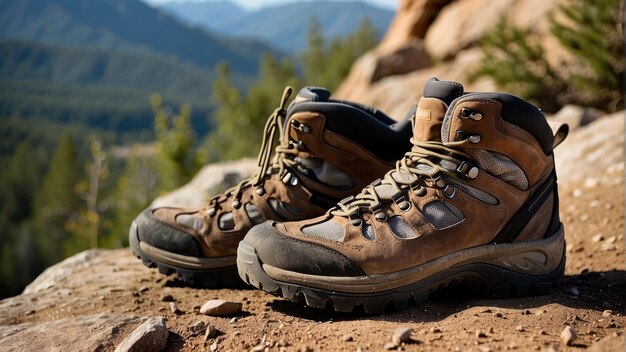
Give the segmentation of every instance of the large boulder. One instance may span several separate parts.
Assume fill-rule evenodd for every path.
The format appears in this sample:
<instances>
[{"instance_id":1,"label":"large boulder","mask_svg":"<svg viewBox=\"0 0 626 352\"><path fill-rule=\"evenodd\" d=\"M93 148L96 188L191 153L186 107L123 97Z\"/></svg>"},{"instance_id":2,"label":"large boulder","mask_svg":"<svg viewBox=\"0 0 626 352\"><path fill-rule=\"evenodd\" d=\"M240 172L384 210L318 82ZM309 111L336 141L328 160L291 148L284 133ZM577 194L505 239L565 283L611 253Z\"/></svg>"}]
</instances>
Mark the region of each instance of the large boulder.
<instances>
[{"instance_id":1,"label":"large boulder","mask_svg":"<svg viewBox=\"0 0 626 352\"><path fill-rule=\"evenodd\" d=\"M622 183L624 175L624 122L625 112L621 111L602 117L595 121L574 131L555 151L555 159L559 183L563 185L567 184L582 183L587 187L594 187L601 184L611 186Z\"/></svg>"},{"instance_id":2,"label":"large boulder","mask_svg":"<svg viewBox=\"0 0 626 352\"><path fill-rule=\"evenodd\" d=\"M483 57L479 48L480 40L486 33L495 27L501 18L519 27L530 29L534 34L533 38L543 44L548 62L555 63L570 59L549 33L547 16L566 0L426 0L403 0L384 38L376 48L365 54L354 63L349 74L335 93L336 97L374 106L400 119L407 109L420 98L424 82L432 76L461 82L469 90L495 90L493 82L486 78L470 82L469 78Z\"/></svg>"},{"instance_id":3,"label":"large boulder","mask_svg":"<svg viewBox=\"0 0 626 352\"><path fill-rule=\"evenodd\" d=\"M534 33L546 34L549 27L545 17L563 1L559 0L500 0L496 1L488 0L463 0L452 3L444 8L436 19L428 29L425 39L426 49L432 56L442 59L451 58L465 48L476 45L483 36L495 27L501 18L505 18L507 22L521 28L530 28Z\"/></svg>"},{"instance_id":4,"label":"large boulder","mask_svg":"<svg viewBox=\"0 0 626 352\"><path fill-rule=\"evenodd\" d=\"M159 197L152 202L151 207L173 206L176 207L199 207L204 206L209 198L220 193L233 186L245 179L250 177L259 170L256 161L252 159L243 159L241 160L220 162L208 165L202 168L194 177L190 182L180 188Z\"/></svg>"}]
</instances>

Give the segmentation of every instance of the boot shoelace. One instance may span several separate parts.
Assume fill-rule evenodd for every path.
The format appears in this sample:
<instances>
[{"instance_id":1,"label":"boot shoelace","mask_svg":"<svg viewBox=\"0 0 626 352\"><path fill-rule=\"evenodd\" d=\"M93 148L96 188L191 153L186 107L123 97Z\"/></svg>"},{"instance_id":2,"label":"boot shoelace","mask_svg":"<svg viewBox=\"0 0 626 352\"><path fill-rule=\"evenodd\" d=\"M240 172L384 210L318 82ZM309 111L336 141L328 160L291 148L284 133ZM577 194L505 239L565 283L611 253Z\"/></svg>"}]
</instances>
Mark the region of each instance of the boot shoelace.
<instances>
[{"instance_id":1,"label":"boot shoelace","mask_svg":"<svg viewBox=\"0 0 626 352\"><path fill-rule=\"evenodd\" d=\"M410 140L414 146L411 151L407 152L404 157L396 163L396 168L388 172L382 180L378 180L363 189L358 195L346 198L338 203L330 212L331 214L350 218L355 226L359 226L363 222L358 216L362 212L368 212L373 213L375 220L385 221L388 216L382 204L382 200L395 202L402 211L407 211L411 208L411 204L405 196L405 192L410 190L419 196L425 196L427 187L436 187L444 189L444 194L450 197L454 195L455 189L448 190L449 186L440 176L442 173L456 178L460 174L472 179L477 177L478 168L465 161L473 159L468 155L457 148L467 143L476 143L476 134L460 141L447 143L428 141L430 142L418 142L413 139ZM391 187L395 190L390 198L388 192L384 195L380 195L377 190L378 186ZM451 167L443 167L442 162L453 166ZM430 180L430 186L425 182Z\"/></svg>"},{"instance_id":2,"label":"boot shoelace","mask_svg":"<svg viewBox=\"0 0 626 352\"><path fill-rule=\"evenodd\" d=\"M233 198L233 207L236 209L241 206L240 198L244 190L249 187L253 187L257 188L257 194L262 195L266 192L262 186L266 176L277 174L283 175L288 167L296 167L296 162L288 156L295 155L299 152L292 145L284 146L280 143L275 149L274 158L272 158L272 148L274 144L277 130L280 139L283 138L285 131L284 123L287 114L286 107L287 102L293 91L292 87L286 87L284 91L279 105L269 117L265 125L261 146L257 161L260 170L258 174L240 182L235 186L227 190L223 193L214 197L209 200L208 211L208 215L212 217L216 214L218 205L224 202L230 198ZM289 174L290 178L294 177Z\"/></svg>"}]
</instances>

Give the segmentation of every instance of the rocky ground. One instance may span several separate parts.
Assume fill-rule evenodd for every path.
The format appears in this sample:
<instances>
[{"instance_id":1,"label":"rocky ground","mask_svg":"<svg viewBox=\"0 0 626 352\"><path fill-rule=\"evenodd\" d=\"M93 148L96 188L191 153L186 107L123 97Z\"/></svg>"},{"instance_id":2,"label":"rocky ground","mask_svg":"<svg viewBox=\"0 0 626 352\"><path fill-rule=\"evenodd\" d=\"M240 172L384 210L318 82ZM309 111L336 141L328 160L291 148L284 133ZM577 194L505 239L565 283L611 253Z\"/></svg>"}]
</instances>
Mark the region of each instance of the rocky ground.
<instances>
[{"instance_id":1,"label":"rocky ground","mask_svg":"<svg viewBox=\"0 0 626 352\"><path fill-rule=\"evenodd\" d=\"M566 227L567 250L566 276L562 286L546 296L487 300L466 287L452 287L435 294L427 301L399 312L389 311L381 315L368 315L362 312L343 314L307 308L249 288L212 290L182 287L175 277L165 277L143 266L127 249L86 251L48 269L20 295L0 301L0 351L70 350L85 351L115 350L140 324L150 334L139 343L156 345L161 338L167 351L316 350L361 351L382 349L487 351L510 350L566 350L625 351L626 345L624 340L626 283L626 268L624 245L624 114L619 113L596 121L575 131L559 149L557 163L560 174L561 218ZM201 314L200 307L212 298L242 303L242 312L221 317ZM397 346L392 344L393 336L411 328L410 338ZM232 164L226 164L225 171L234 182L246 173L238 174L232 170ZM570 326L579 337L567 345L563 340L573 333ZM193 188L195 193L204 186L197 184ZM213 174L221 170L213 166ZM162 317L166 320L153 319L149 317Z\"/></svg>"}]
</instances>

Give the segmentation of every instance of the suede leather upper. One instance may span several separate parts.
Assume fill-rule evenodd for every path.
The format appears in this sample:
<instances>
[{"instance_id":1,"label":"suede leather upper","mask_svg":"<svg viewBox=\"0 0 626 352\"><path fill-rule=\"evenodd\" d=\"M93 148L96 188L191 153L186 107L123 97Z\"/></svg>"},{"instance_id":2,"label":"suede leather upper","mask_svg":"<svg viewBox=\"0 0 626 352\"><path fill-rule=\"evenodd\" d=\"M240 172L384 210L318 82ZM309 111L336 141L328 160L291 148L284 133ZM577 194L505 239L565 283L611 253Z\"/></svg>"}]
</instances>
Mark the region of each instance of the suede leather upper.
<instances>
[{"instance_id":1,"label":"suede leather upper","mask_svg":"<svg viewBox=\"0 0 626 352\"><path fill-rule=\"evenodd\" d=\"M521 227L510 226L516 233L507 234L505 241L515 241L520 234L524 240L541 239L555 222L552 218L556 212L558 226L558 207L555 178L550 179L554 171L554 162L551 148L544 151L546 142L535 137L550 133L543 115L531 114L521 127L502 117L503 105L509 101L507 94L469 94L457 98L447 110L442 100L430 97L421 99L417 111L432 119L415 120L427 128L415 128L416 136L437 136L432 127L438 124L443 145L458 149L472 165L488 164L484 152L503 156L522 171L528 182L528 187L521 189L501 178L482 169L471 179L457 175L442 174L431 178L423 177L416 183L425 190L422 195L405 188L402 194L411 206L406 210L390 199L382 202L381 212L387 217L400 216L410 225L415 237L407 239L399 237L391 227L389 221L375 219L373 211L362 210L354 218L329 212L322 216L302 221L260 225L253 230L255 237L262 237L262 231L273 238L286 237L294 242L306 242L316 248L326 248L325 256L336 252L335 264L347 259L367 275L384 274L413 267L457 251L493 242L502 229L507 226L523 207L529 208L528 217ZM446 228L436 228L425 214L425 207L435 201L450 204L462 214L462 220ZM343 229L344 236L339 239L330 239L322 234L316 236L302 233L303 229L328 220ZM472 188L496 198L493 204L478 199L475 193L459 188L451 192L449 186L457 177ZM264 251L283 253L284 249L264 246L256 249L259 258L272 257ZM280 260L283 269L299 267L293 255ZM374 239L368 239L363 232L363 224L373 226ZM538 208L548 213L550 217L534 216ZM303 268L294 271L310 273L318 269ZM539 129L532 134L526 127L532 125ZM331 272L322 270L319 275L334 276ZM468 118L467 110L477 114L475 118ZM290 242L283 239L276 245L285 245ZM537 204L526 204L532 196ZM436 112L438 121L432 118ZM470 142L468 136L475 136Z\"/></svg>"}]
</instances>

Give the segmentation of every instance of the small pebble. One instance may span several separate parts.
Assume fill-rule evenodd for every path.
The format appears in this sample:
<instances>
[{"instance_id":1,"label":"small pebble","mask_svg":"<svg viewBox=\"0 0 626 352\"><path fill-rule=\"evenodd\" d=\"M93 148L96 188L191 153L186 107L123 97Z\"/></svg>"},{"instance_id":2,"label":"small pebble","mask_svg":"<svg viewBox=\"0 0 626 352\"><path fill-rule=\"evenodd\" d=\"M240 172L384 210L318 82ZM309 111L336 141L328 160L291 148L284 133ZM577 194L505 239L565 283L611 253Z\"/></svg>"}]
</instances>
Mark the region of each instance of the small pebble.
<instances>
[{"instance_id":1,"label":"small pebble","mask_svg":"<svg viewBox=\"0 0 626 352\"><path fill-rule=\"evenodd\" d=\"M343 335L341 338L342 341L344 342L348 342L353 341L353 337L350 335Z\"/></svg>"},{"instance_id":2,"label":"small pebble","mask_svg":"<svg viewBox=\"0 0 626 352\"><path fill-rule=\"evenodd\" d=\"M392 350L396 349L397 346L394 343L390 342L384 345L384 347L385 350Z\"/></svg>"},{"instance_id":3,"label":"small pebble","mask_svg":"<svg viewBox=\"0 0 626 352\"><path fill-rule=\"evenodd\" d=\"M521 313L524 315L529 315L531 314L530 310L526 309Z\"/></svg>"},{"instance_id":4,"label":"small pebble","mask_svg":"<svg viewBox=\"0 0 626 352\"><path fill-rule=\"evenodd\" d=\"M503 316L501 312L497 312L493 315L498 318L504 317Z\"/></svg>"},{"instance_id":5,"label":"small pebble","mask_svg":"<svg viewBox=\"0 0 626 352\"><path fill-rule=\"evenodd\" d=\"M144 292L149 290L149 288L145 286L143 286L139 288L139 292Z\"/></svg>"},{"instance_id":6,"label":"small pebble","mask_svg":"<svg viewBox=\"0 0 626 352\"><path fill-rule=\"evenodd\" d=\"M262 343L250 349L250 352L263 352L267 346L265 343Z\"/></svg>"},{"instance_id":7,"label":"small pebble","mask_svg":"<svg viewBox=\"0 0 626 352\"><path fill-rule=\"evenodd\" d=\"M241 312L242 308L242 303L238 302L232 302L221 300L209 300L200 308L200 312L205 315L218 316L233 315Z\"/></svg>"},{"instance_id":8,"label":"small pebble","mask_svg":"<svg viewBox=\"0 0 626 352\"><path fill-rule=\"evenodd\" d=\"M612 236L606 239L607 244L608 243L615 243L616 241L616 236Z\"/></svg>"},{"instance_id":9,"label":"small pebble","mask_svg":"<svg viewBox=\"0 0 626 352\"><path fill-rule=\"evenodd\" d=\"M602 252L603 251L612 251L616 250L616 247L614 243L606 242L602 244L600 248Z\"/></svg>"},{"instance_id":10,"label":"small pebble","mask_svg":"<svg viewBox=\"0 0 626 352\"><path fill-rule=\"evenodd\" d=\"M192 325L188 326L188 330L193 334L199 334L206 330L206 323L202 321L198 321Z\"/></svg>"},{"instance_id":11,"label":"small pebble","mask_svg":"<svg viewBox=\"0 0 626 352\"><path fill-rule=\"evenodd\" d=\"M175 302L169 302L170 309L172 313L177 314L183 313L183 311L178 308Z\"/></svg>"},{"instance_id":12,"label":"small pebble","mask_svg":"<svg viewBox=\"0 0 626 352\"><path fill-rule=\"evenodd\" d=\"M430 330L431 333L441 333L441 329L434 327L433 326Z\"/></svg>"},{"instance_id":13,"label":"small pebble","mask_svg":"<svg viewBox=\"0 0 626 352\"><path fill-rule=\"evenodd\" d=\"M592 237L592 242L598 243L596 242L601 242L604 238L602 234L599 234Z\"/></svg>"},{"instance_id":14,"label":"small pebble","mask_svg":"<svg viewBox=\"0 0 626 352\"><path fill-rule=\"evenodd\" d=\"M476 330L475 334L476 338L485 338L488 336L485 333L480 330Z\"/></svg>"},{"instance_id":15,"label":"small pebble","mask_svg":"<svg viewBox=\"0 0 626 352\"><path fill-rule=\"evenodd\" d=\"M571 346L577 338L578 336L576 331L570 326L566 326L563 330L560 335L561 341L566 345Z\"/></svg>"},{"instance_id":16,"label":"small pebble","mask_svg":"<svg viewBox=\"0 0 626 352\"><path fill-rule=\"evenodd\" d=\"M517 325L515 329L516 331L521 332L525 331L524 327L522 326L524 325Z\"/></svg>"},{"instance_id":17,"label":"small pebble","mask_svg":"<svg viewBox=\"0 0 626 352\"><path fill-rule=\"evenodd\" d=\"M392 338L392 342L397 346L399 346L403 343L407 343L411 341L411 338L412 328L402 327L397 329L396 329Z\"/></svg>"},{"instance_id":18,"label":"small pebble","mask_svg":"<svg viewBox=\"0 0 626 352\"><path fill-rule=\"evenodd\" d=\"M610 317L611 315L612 317L613 312L610 310L605 310L602 312L602 316L606 318Z\"/></svg>"},{"instance_id":19,"label":"small pebble","mask_svg":"<svg viewBox=\"0 0 626 352\"><path fill-rule=\"evenodd\" d=\"M170 294L161 294L160 299L164 302L172 302L174 301L174 297Z\"/></svg>"},{"instance_id":20,"label":"small pebble","mask_svg":"<svg viewBox=\"0 0 626 352\"><path fill-rule=\"evenodd\" d=\"M205 343L208 339L215 337L217 333L217 330L213 325L209 324L206 327L205 333L204 335L204 339Z\"/></svg>"}]
</instances>

